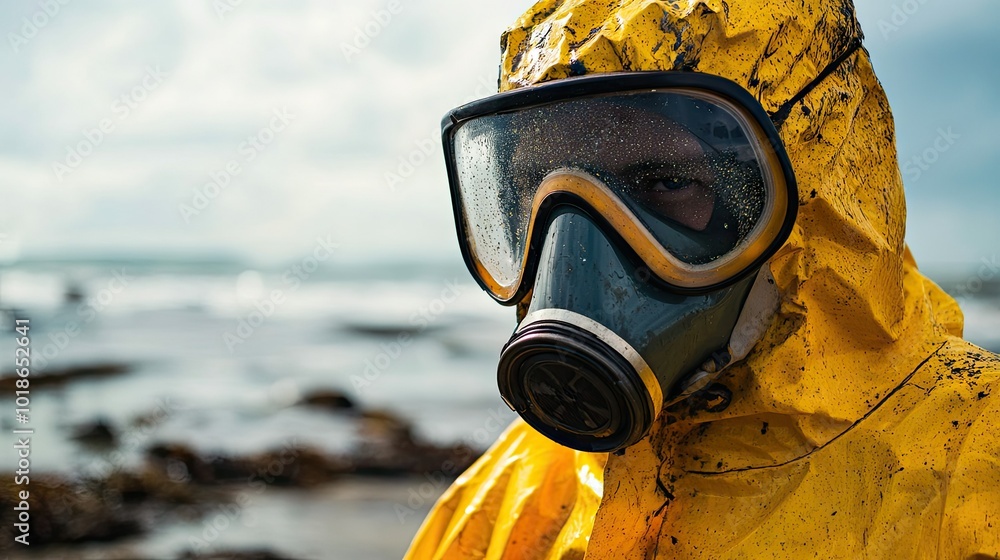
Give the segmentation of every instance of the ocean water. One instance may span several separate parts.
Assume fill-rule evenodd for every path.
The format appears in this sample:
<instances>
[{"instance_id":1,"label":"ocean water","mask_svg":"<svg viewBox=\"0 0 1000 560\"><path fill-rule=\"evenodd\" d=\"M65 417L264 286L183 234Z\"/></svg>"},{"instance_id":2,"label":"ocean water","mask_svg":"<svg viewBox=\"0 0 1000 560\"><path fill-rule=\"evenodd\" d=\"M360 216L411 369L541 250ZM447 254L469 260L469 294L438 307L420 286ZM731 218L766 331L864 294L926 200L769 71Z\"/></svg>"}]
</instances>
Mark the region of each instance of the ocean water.
<instances>
[{"instance_id":1,"label":"ocean water","mask_svg":"<svg viewBox=\"0 0 1000 560\"><path fill-rule=\"evenodd\" d=\"M0 274L0 302L19 318L30 318L34 377L86 365L124 364L128 374L72 382L60 387L39 389L32 395L31 424L39 435L33 463L39 470L78 468L92 461L87 450L63 437L75 427L98 419L119 427L164 408L173 413L143 437L156 442L183 442L201 451L244 455L281 447L293 436L301 444L342 453L357 443L349 422L324 412L293 406L302 397L319 390L341 391L366 410L389 410L414 423L418 437L437 443L487 441L480 428L504 406L495 390L495 360L514 326L513 312L496 305L458 270L449 275L431 271L375 270L338 278L315 276L300 284L286 282L282 271L264 272L226 266L211 272L117 264L59 270L9 270ZM14 354L15 333L0 334L0 353ZM13 457L0 456L0 465L10 469Z\"/></svg>"},{"instance_id":2,"label":"ocean water","mask_svg":"<svg viewBox=\"0 0 1000 560\"><path fill-rule=\"evenodd\" d=\"M315 391L342 391L362 409L389 411L411 422L418 437L429 442L486 448L513 417L497 395L494 372L499 353L515 325L513 311L497 305L471 281L462 266L366 266L313 271L305 281L287 275L288 269L256 270L234 263L75 262L30 264L0 270L0 306L10 318L29 318L34 377L86 366L120 365L128 369L119 375L71 380L61 386L32 388L29 427L34 429L31 472L86 474L113 465L140 466L145 448L157 443L181 443L204 454L248 455L298 445L343 454L360 444L356 424L343 416L295 404ZM275 489L254 505L259 525L244 524L226 533L219 545L267 547L297 558L320 558L332 547L353 551L350 558L399 558L433 500L425 497L411 516L398 520L397 509L424 480L360 481L332 485L314 492ZM122 548L155 558L179 554L203 528L198 520L168 526L123 544L83 547L76 552L100 558ZM994 351L1000 350L1000 292L981 290L961 294L969 339ZM115 456L71 437L75 430L99 420L119 429L121 443ZM0 355L14 356L16 333L0 331ZM0 414L0 429L15 430L13 394L8 397L8 412ZM7 472L15 470L15 454L0 452L0 465ZM941 284L961 293L960 281ZM136 418L156 419L136 428ZM385 538L372 539L378 526Z\"/></svg>"},{"instance_id":3,"label":"ocean water","mask_svg":"<svg viewBox=\"0 0 1000 560\"><path fill-rule=\"evenodd\" d=\"M417 437L427 442L485 449L514 417L497 395L494 372L497 355L514 327L513 311L496 306L458 267L377 268L311 273L305 281L290 281L284 270L252 270L233 264L102 263L39 264L0 271L0 306L10 318L29 318L34 379L84 366L123 365L128 371L119 375L75 379L61 385L32 387L29 425L15 424L13 394L9 396L9 413L0 414L0 429L32 428L31 474L56 473L75 476L106 473L110 467L138 469L148 448L156 444L182 444L204 455L244 456L296 446L342 455L357 447L361 438L355 418L295 404L315 391L341 391L364 411L387 411L411 423ZM342 558L377 559L400 557L445 483L416 476L412 479L351 479L308 490L269 488L210 542L210 550L269 549L292 558L328 558L332 549ZM204 535L211 516L159 526L141 538L44 551L45 558L176 558ZM117 449L97 448L71 436L97 420L114 427L119 433ZM0 354L12 357L0 373L12 374L16 333L0 331ZM15 470L17 456L0 452L0 464L6 473Z\"/></svg>"}]
</instances>

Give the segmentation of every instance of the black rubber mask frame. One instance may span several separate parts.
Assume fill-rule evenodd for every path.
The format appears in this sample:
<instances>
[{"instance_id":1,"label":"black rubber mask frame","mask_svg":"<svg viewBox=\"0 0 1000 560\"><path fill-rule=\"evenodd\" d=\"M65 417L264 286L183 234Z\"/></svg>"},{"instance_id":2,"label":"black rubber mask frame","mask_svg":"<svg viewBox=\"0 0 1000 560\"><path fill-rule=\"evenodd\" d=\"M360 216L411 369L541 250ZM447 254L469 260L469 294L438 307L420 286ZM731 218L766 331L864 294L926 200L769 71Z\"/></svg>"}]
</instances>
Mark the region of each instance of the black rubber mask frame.
<instances>
[{"instance_id":1,"label":"black rubber mask frame","mask_svg":"<svg viewBox=\"0 0 1000 560\"><path fill-rule=\"evenodd\" d=\"M782 194L787 206L772 238L766 239L767 247L758 247L756 258L741 264L739 270L709 284L692 287L672 282L653 272L650 280L671 293L691 295L710 293L734 284L752 274L782 246L793 228L796 217L798 193L793 171L783 144L769 115L750 93L736 83L721 77L691 72L670 71L666 72L634 72L592 75L570 78L500 94L455 109L445 117L442 124L443 140L457 232L464 261L478 284L503 305L516 305L530 290L537 266L539 238L544 232L534 230L526 242L526 254L517 287L502 295L486 280L472 250L459 181L455 135L463 124L485 116L507 114L558 102L615 94L682 91L702 91L738 107L757 129L759 145L775 163L771 172L780 174ZM644 260L633 245L608 223L607 217L591 203L578 197L569 197L565 202L572 204L595 218L610 239L639 262ZM545 223L556 204L545 204L532 222Z\"/></svg>"}]
</instances>

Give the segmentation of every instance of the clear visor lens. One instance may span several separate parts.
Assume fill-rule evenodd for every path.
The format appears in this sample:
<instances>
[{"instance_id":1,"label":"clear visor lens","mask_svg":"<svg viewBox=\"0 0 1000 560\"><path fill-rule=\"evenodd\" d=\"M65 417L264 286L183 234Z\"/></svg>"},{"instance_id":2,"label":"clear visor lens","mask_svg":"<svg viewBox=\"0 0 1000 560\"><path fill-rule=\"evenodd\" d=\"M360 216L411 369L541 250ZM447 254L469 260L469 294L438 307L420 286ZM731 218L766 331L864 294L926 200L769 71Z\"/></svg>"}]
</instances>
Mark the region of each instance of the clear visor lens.
<instances>
[{"instance_id":1,"label":"clear visor lens","mask_svg":"<svg viewBox=\"0 0 1000 560\"><path fill-rule=\"evenodd\" d=\"M701 92L657 91L618 94L569 100L503 114L480 117L460 125L453 137L460 201L472 256L491 278L487 281L504 290L513 289L520 280L531 222L538 209L537 193L546 176L564 170L583 172L600 180L643 226L678 267L694 270L718 265L754 240L769 212L773 212L774 182L763 147L747 118L736 107Z\"/></svg>"}]
</instances>

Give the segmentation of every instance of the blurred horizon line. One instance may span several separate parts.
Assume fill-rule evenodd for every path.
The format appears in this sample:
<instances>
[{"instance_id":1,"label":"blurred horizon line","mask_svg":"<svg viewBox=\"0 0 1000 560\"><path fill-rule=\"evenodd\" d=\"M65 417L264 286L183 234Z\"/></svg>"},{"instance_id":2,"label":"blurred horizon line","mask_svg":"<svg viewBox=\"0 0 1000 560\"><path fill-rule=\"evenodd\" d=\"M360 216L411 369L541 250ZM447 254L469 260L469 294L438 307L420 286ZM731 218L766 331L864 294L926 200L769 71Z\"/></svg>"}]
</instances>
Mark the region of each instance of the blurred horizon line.
<instances>
[{"instance_id":1,"label":"blurred horizon line","mask_svg":"<svg viewBox=\"0 0 1000 560\"><path fill-rule=\"evenodd\" d=\"M175 269L189 272L196 268L209 273L241 271L281 272L309 257L308 252L299 257L261 260L236 252L220 251L147 251L142 254L120 251L73 253L52 252L0 260L0 272L17 269L40 269L64 267L136 267L136 272ZM397 256L380 254L368 256L331 256L328 261L320 262L316 272L323 277L337 276L336 271L351 273L382 271L409 271L426 273L433 271L467 274L466 268L460 257L454 254ZM923 265L918 258L919 269L929 277L946 281L954 281L966 276L977 274L977 270L993 264L985 257L979 261L932 261ZM470 275L466 280L473 281Z\"/></svg>"}]
</instances>

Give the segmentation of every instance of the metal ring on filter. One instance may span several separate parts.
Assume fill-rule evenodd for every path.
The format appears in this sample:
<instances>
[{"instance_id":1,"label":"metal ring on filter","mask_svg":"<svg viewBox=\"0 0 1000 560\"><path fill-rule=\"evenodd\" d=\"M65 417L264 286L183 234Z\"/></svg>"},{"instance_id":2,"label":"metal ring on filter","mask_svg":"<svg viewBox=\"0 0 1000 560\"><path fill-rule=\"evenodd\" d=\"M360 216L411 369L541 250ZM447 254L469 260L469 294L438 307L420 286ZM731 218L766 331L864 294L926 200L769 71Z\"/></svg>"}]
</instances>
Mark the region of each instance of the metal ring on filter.
<instances>
[{"instance_id":1,"label":"metal ring on filter","mask_svg":"<svg viewBox=\"0 0 1000 560\"><path fill-rule=\"evenodd\" d=\"M529 314L522 322L518 331L522 331L527 326L542 321L556 321L573 325L593 334L614 349L631 364L649 393L653 408L653 419L657 417L662 409L664 397L663 391L651 368L642 357L629 343L605 326L585 316L571 311L553 308L536 311Z\"/></svg>"}]
</instances>

